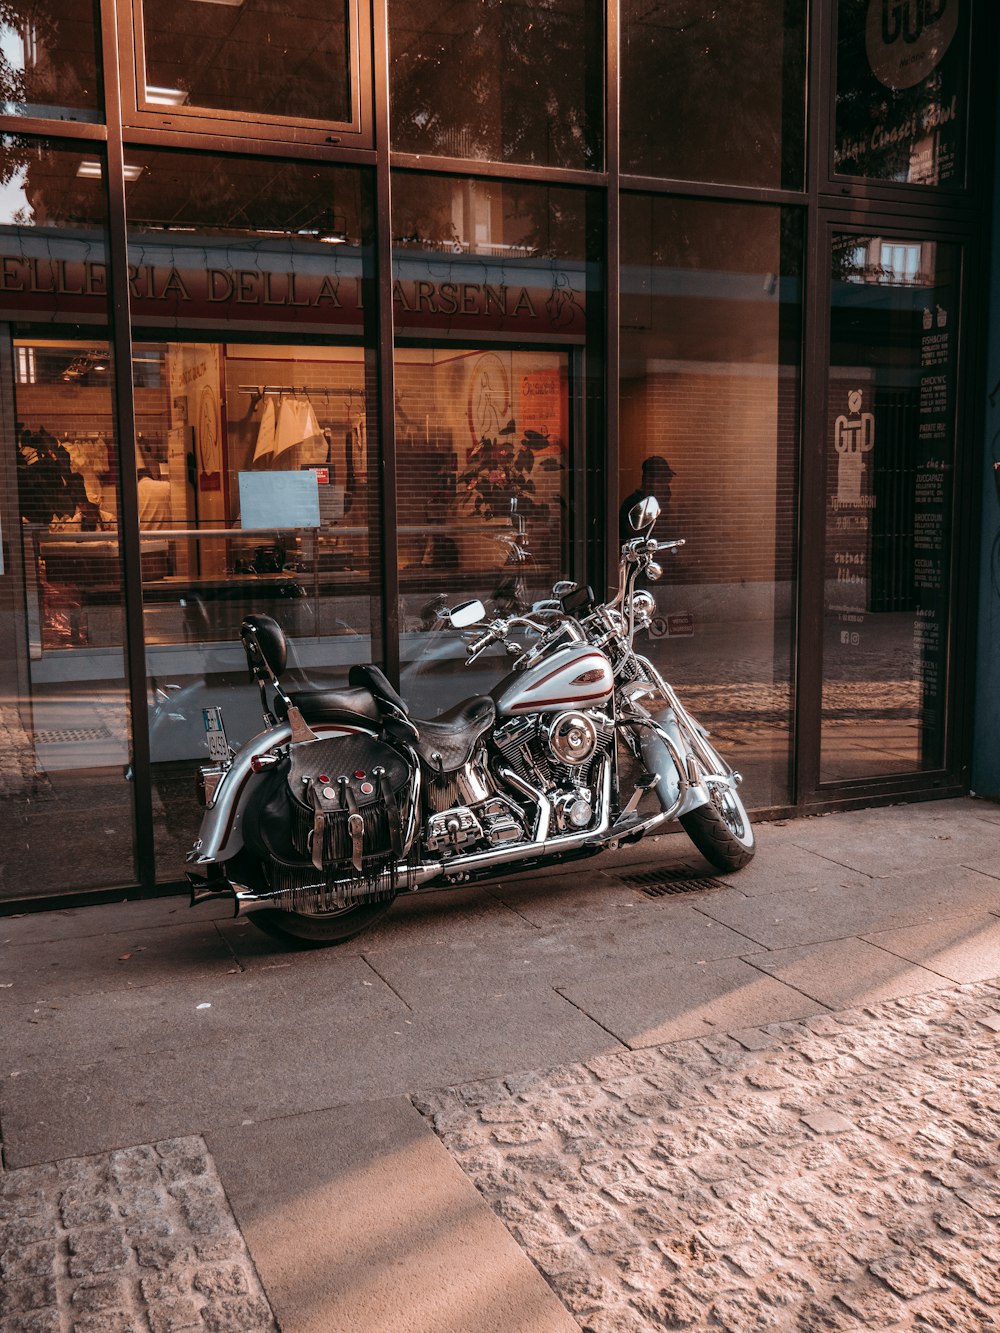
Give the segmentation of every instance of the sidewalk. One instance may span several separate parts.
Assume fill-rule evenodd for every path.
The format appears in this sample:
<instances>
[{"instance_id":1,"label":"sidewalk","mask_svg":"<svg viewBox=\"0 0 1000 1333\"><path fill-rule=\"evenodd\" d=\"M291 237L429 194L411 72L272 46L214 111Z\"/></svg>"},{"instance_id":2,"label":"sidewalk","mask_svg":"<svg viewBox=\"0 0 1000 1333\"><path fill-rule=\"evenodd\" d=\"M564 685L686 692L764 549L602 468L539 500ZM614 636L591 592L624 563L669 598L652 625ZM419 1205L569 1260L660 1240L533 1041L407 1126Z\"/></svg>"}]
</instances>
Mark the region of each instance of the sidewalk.
<instances>
[{"instance_id":1,"label":"sidewalk","mask_svg":"<svg viewBox=\"0 0 1000 1333\"><path fill-rule=\"evenodd\" d=\"M970 798L761 825L758 857L740 874L713 877L682 834L552 872L399 901L379 927L338 949L290 953L216 904L190 912L181 898L0 919L0 1123L5 1171L0 1175L0 1333L282 1329L286 1333L639 1333L648 1330L994 1329L1000 1325L1000 807ZM664 869L689 883L645 885L628 882Z\"/></svg>"}]
</instances>

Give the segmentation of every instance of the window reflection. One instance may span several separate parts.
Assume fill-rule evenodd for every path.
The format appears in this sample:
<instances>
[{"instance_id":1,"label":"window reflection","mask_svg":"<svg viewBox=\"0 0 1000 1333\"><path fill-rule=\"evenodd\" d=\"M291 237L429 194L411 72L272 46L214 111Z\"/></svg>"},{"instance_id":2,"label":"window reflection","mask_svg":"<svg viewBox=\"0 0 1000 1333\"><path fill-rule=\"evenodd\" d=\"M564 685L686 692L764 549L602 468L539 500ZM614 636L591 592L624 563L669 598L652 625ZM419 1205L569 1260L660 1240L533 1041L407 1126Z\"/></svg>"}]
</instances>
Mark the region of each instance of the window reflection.
<instances>
[{"instance_id":1,"label":"window reflection","mask_svg":"<svg viewBox=\"0 0 1000 1333\"><path fill-rule=\"evenodd\" d=\"M189 797L191 770L206 751L200 711L205 703L223 703L231 740L245 741L260 728L259 699L248 684L237 630L245 613L271 614L291 638L289 680L310 686L343 682L351 665L382 657L380 464L370 313L366 189L361 172L322 165L146 152L131 156L139 170L127 187L131 309L136 329L133 373L138 434L136 459L143 565L143 590L154 784L165 817L157 824L157 852L165 874L174 874L198 819ZM151 331L167 326L175 331L168 340Z\"/></svg>"},{"instance_id":2,"label":"window reflection","mask_svg":"<svg viewBox=\"0 0 1000 1333\"><path fill-rule=\"evenodd\" d=\"M700 0L624 0L623 9L621 120L623 170L647 175L738 184L801 188L804 170L805 136L805 0L743 0L739 5Z\"/></svg>"},{"instance_id":3,"label":"window reflection","mask_svg":"<svg viewBox=\"0 0 1000 1333\"><path fill-rule=\"evenodd\" d=\"M456 157L594 169L601 165L603 61L603 7L594 0L550 0L546 3L517 3L513 0L434 0L416 7L407 0L390 0L389 11L393 145L397 150Z\"/></svg>"},{"instance_id":4,"label":"window reflection","mask_svg":"<svg viewBox=\"0 0 1000 1333\"><path fill-rule=\"evenodd\" d=\"M0 7L0 109L3 113L71 120L100 120L100 89L93 5L86 0L38 0L30 5L5 4Z\"/></svg>"},{"instance_id":5,"label":"window reflection","mask_svg":"<svg viewBox=\"0 0 1000 1333\"><path fill-rule=\"evenodd\" d=\"M834 236L827 461L825 618L821 777L826 782L943 767L944 761L948 649L948 587L956 390L959 247L937 242L844 233Z\"/></svg>"},{"instance_id":6,"label":"window reflection","mask_svg":"<svg viewBox=\"0 0 1000 1333\"><path fill-rule=\"evenodd\" d=\"M232 114L340 123L352 120L347 5L322 3L318 0L297 0L293 6L277 6L267 0L142 0L145 65L145 103L152 108L202 108Z\"/></svg>"},{"instance_id":7,"label":"window reflection","mask_svg":"<svg viewBox=\"0 0 1000 1333\"><path fill-rule=\"evenodd\" d=\"M668 679L681 683L694 713L719 737L746 780L749 805L780 805L789 798L799 362L801 237L798 215L771 208L634 196L623 205L621 448L622 537L627 536L627 508L642 493L654 492L663 506L655 536L684 539L686 545L664 563L664 580L651 588L660 611L643 646Z\"/></svg>"},{"instance_id":8,"label":"window reflection","mask_svg":"<svg viewBox=\"0 0 1000 1333\"><path fill-rule=\"evenodd\" d=\"M599 375L599 349L588 339L588 310L599 319L600 296L587 247L587 193L542 186L399 174L393 190L396 428L399 481L399 533L403 679L408 700L431 716L474 691L488 689L508 667L503 655L485 655L475 673L464 671L464 643L438 616L441 607L478 596L498 615L525 611L561 578L583 575L578 546L586 529L583 403L591 378Z\"/></svg>"}]
</instances>

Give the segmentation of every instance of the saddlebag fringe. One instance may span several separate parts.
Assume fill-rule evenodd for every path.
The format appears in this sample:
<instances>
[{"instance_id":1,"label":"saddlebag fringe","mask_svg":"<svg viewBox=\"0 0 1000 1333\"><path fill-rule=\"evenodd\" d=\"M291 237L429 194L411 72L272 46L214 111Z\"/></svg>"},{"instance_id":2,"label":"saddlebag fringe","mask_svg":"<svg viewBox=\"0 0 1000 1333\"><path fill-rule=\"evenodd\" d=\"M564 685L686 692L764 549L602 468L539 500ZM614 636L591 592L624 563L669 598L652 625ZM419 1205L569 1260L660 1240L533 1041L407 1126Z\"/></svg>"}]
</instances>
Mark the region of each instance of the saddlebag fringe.
<instances>
[{"instance_id":1,"label":"saddlebag fringe","mask_svg":"<svg viewBox=\"0 0 1000 1333\"><path fill-rule=\"evenodd\" d=\"M411 768L399 753L370 735L359 734L294 744L252 809L248 809L244 835L250 847L260 853L271 888L281 896L273 900L276 906L308 914L334 911L392 897L409 880L403 861L402 831L411 798Z\"/></svg>"}]
</instances>

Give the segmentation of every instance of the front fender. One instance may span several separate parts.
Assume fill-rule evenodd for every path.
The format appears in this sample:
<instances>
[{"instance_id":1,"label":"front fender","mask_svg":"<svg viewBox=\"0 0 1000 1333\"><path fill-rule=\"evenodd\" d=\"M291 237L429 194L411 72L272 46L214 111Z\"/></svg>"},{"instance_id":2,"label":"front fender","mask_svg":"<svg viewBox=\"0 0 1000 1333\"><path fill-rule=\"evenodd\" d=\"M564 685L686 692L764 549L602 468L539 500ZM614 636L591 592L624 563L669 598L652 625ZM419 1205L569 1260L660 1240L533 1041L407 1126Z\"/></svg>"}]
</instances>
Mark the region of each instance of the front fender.
<instances>
[{"instance_id":1,"label":"front fender","mask_svg":"<svg viewBox=\"0 0 1000 1333\"><path fill-rule=\"evenodd\" d=\"M649 773L659 775L655 788L662 810L671 810L677 803L681 794L681 775L669 747L655 729L647 725L639 728L639 741L644 764ZM673 709L666 707L650 715L669 737L682 756L689 752L690 746L684 737ZM675 811L675 817L679 817L708 803L711 798L702 783L690 783L685 790L680 804Z\"/></svg>"}]
</instances>

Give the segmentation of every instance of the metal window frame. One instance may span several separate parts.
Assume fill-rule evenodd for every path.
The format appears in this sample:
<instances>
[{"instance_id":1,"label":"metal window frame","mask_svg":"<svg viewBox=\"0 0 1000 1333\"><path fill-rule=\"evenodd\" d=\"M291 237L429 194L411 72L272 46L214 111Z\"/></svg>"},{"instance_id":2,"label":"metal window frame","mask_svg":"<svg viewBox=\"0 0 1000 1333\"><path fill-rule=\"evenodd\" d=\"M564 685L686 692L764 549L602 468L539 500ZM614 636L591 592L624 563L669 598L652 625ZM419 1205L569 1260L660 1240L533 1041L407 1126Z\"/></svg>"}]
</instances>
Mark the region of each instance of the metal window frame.
<instances>
[{"instance_id":1,"label":"metal window frame","mask_svg":"<svg viewBox=\"0 0 1000 1333\"><path fill-rule=\"evenodd\" d=\"M247 138L277 141L287 145L371 148L374 136L372 51L373 37L370 9L362 0L344 0L348 23L348 73L351 114L349 121L321 121L192 106L162 107L146 101L142 0L123 0L118 12L118 41L122 124L129 128L163 133L181 130L236 139Z\"/></svg>"}]
</instances>

